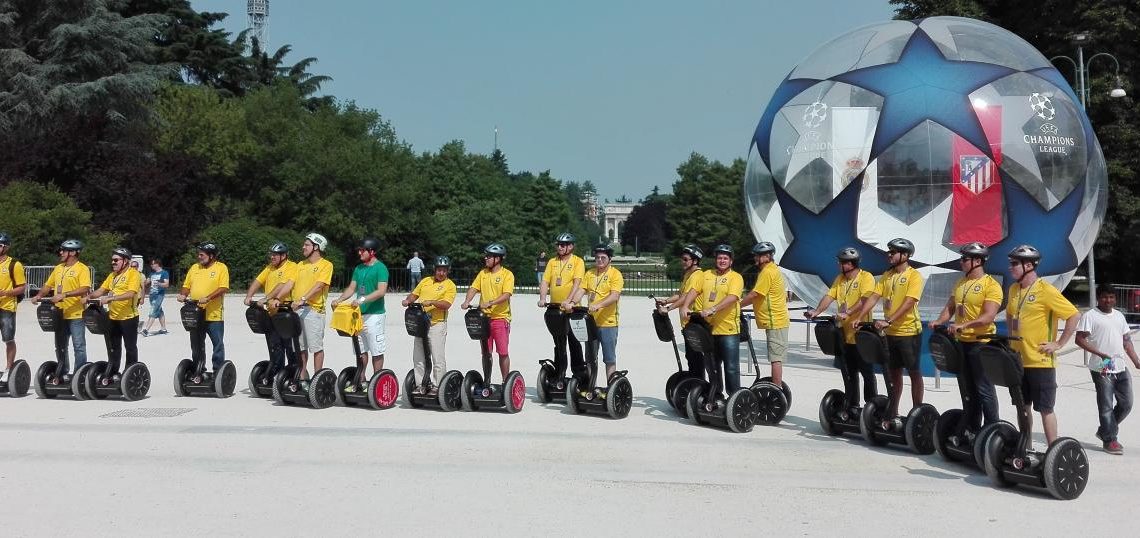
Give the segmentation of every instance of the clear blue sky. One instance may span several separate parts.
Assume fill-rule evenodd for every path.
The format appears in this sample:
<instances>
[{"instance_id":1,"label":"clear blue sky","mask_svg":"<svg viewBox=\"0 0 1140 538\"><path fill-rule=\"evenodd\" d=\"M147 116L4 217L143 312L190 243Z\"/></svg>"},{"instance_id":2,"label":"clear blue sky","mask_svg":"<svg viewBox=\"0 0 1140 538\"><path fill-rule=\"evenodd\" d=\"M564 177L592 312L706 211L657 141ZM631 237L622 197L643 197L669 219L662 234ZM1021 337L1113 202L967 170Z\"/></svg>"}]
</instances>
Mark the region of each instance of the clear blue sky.
<instances>
[{"instance_id":1,"label":"clear blue sky","mask_svg":"<svg viewBox=\"0 0 1140 538\"><path fill-rule=\"evenodd\" d=\"M641 198L656 185L670 193L678 166L693 150L723 163L747 155L750 137L773 90L793 66L824 42L855 27L892 18L893 12L887 0L827 0L679 1L675 0L483 1L270 0L269 49L293 45L288 64L311 55L320 60L310 71L335 78L324 91L379 111L417 152L434 151L449 140L462 139L470 152L489 154L493 148L493 126L499 125L499 146L506 154L511 170L549 171L562 180L593 181L603 198ZM231 13L223 27L235 33L247 26L246 0L191 0L195 9Z\"/></svg>"}]
</instances>

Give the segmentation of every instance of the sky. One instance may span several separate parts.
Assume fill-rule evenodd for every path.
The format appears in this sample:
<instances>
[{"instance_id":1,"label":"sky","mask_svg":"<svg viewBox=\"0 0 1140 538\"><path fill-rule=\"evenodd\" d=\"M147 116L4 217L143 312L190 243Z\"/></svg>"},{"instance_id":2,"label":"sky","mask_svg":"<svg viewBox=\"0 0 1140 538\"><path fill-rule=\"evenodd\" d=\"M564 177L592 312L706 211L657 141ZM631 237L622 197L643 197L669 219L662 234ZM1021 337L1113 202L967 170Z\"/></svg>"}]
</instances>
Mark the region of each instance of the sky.
<instances>
[{"instance_id":1,"label":"sky","mask_svg":"<svg viewBox=\"0 0 1140 538\"><path fill-rule=\"evenodd\" d=\"M601 199L642 198L657 185L663 193L671 192L677 168L693 152L727 163L747 156L752 133L777 84L815 48L852 29L892 18L893 10L886 0L814 0L690 1L668 0L487 1L270 0L268 50L291 44L287 65L309 56L319 59L309 72L333 77L323 92L379 112L417 152L433 152L451 140L463 140L469 152L491 154L498 126L498 147L505 153L511 172L547 170L563 181L592 181ZM195 10L231 13L221 26L234 33L247 27L246 0L190 0Z\"/></svg>"}]
</instances>

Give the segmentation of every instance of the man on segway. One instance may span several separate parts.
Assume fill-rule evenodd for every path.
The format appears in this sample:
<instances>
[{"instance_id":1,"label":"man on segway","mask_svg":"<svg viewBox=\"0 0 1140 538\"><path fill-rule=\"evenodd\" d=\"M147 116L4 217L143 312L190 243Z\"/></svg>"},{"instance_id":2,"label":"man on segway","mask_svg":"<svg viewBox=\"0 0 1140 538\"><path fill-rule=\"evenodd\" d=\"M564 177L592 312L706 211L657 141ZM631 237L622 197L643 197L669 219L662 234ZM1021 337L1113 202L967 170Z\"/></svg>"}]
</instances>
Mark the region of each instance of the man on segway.
<instances>
[{"instance_id":1,"label":"man on segway","mask_svg":"<svg viewBox=\"0 0 1140 538\"><path fill-rule=\"evenodd\" d=\"M847 374L844 378L844 391L847 409L859 408L859 375L863 380L863 393L865 402L870 402L877 394L877 383L872 365L861 357L855 344L855 325L847 321L861 312L864 301L874 290L875 284L873 276L867 271L859 267L861 256L858 250L852 247L845 247L838 252L836 257L840 273L834 280L827 294L823 296L815 309L805 312L805 318L814 319L823 313L834 301L837 305L838 313L836 317L842 330L844 337L841 354L836 360L843 360ZM855 318L856 322L870 322L871 318L869 313L863 316Z\"/></svg>"},{"instance_id":2,"label":"man on segway","mask_svg":"<svg viewBox=\"0 0 1140 538\"><path fill-rule=\"evenodd\" d=\"M315 372L322 369L324 356L323 337L326 328L325 305L334 268L333 264L322 256L327 249L329 243L323 235L316 233L309 233L303 242L302 249L303 259L297 264L296 275L290 291L289 287L281 293L291 292L294 306L302 322L303 328L299 340L300 348L298 354L303 381L308 379L307 363L311 353ZM383 314L383 301L379 306L379 312ZM387 279L385 268L385 284Z\"/></svg>"},{"instance_id":3,"label":"man on segway","mask_svg":"<svg viewBox=\"0 0 1140 538\"><path fill-rule=\"evenodd\" d=\"M361 264L357 265L353 272L351 281L338 298L331 303L332 308L351 298L359 305L362 313L363 327L358 337L362 354L367 357L361 357L360 363L365 365L369 356L376 372L383 370L384 356L387 346L385 327L386 314L384 297L388 288L389 272L386 266L377 256L380 246L379 240L372 238L365 238L358 244L357 251ZM363 365L357 373L359 377L358 383L367 387L367 379ZM345 391L355 391L355 385L349 384Z\"/></svg>"},{"instance_id":4,"label":"man on segway","mask_svg":"<svg viewBox=\"0 0 1140 538\"><path fill-rule=\"evenodd\" d=\"M547 325L564 323L565 313L570 312L574 305L572 298L578 294L585 274L585 264L581 257L573 254L575 237L569 233L565 232L558 235L556 239L557 256L549 260L539 287L538 307L547 307ZM555 367L552 382L558 390L564 389L563 382L567 365L567 351L569 350L570 371L583 382L589 381L581 377L586 373L582 345L570 331L553 331ZM558 307L558 312L550 307ZM548 293L551 301L547 302Z\"/></svg>"},{"instance_id":5,"label":"man on segway","mask_svg":"<svg viewBox=\"0 0 1140 538\"><path fill-rule=\"evenodd\" d=\"M204 348L206 335L212 344L212 364L214 373L220 373L220 369L225 361L223 307L224 297L229 288L229 276L228 267L218 260L219 248L214 242L204 242L197 247L197 262L189 268L177 298L178 302L182 303L189 299L197 301L199 307L205 310L205 330L194 331L192 336L198 339L199 349ZM195 383L201 383L201 377L196 375L190 380Z\"/></svg>"},{"instance_id":6,"label":"man on segway","mask_svg":"<svg viewBox=\"0 0 1140 538\"><path fill-rule=\"evenodd\" d=\"M402 302L402 306L407 307L418 300L423 306L424 312L431 315L431 324L427 335L431 352L433 383L428 395L435 395L446 371L446 355L445 350L447 334L447 314L453 303L457 292L455 284L448 276L451 262L449 257L440 255L435 258L433 275L422 279ZM415 379L422 380L426 374L425 351L422 340L416 337L413 351L414 373ZM419 391L419 383L415 391Z\"/></svg>"},{"instance_id":7,"label":"man on segway","mask_svg":"<svg viewBox=\"0 0 1140 538\"><path fill-rule=\"evenodd\" d=\"M680 309L680 323L682 330L687 325L690 312L698 312L704 308L705 280L706 272L700 269L700 263L703 256L702 250L694 244L690 244L683 247L680 257L683 273L680 287L677 293L661 301L658 309L664 314L676 309ZM695 376L704 377L704 368L702 355L686 346L685 356L689 372Z\"/></svg>"},{"instance_id":8,"label":"man on segway","mask_svg":"<svg viewBox=\"0 0 1140 538\"><path fill-rule=\"evenodd\" d=\"M705 308L699 312L712 328L715 360L719 362L723 371L724 387L728 394L734 393L741 388L739 371L740 327L740 309L739 300L743 293L744 284L742 276L732 268L735 253L730 245L720 244L713 249L715 269L710 271L706 283ZM711 401L705 404L711 408L716 403ZM719 399L723 395L715 395Z\"/></svg>"},{"instance_id":9,"label":"man on segway","mask_svg":"<svg viewBox=\"0 0 1140 538\"><path fill-rule=\"evenodd\" d=\"M90 299L98 299L101 306L107 307L110 321L105 337L108 354L107 369L103 372L101 384L105 386L110 385L115 377L120 373L119 367L125 350L127 368L138 361L138 352L137 343L139 319L137 299L142 281L141 272L129 267L132 256L129 250L119 246L113 250L111 260L112 271L97 290L91 294Z\"/></svg>"},{"instance_id":10,"label":"man on segway","mask_svg":"<svg viewBox=\"0 0 1140 538\"><path fill-rule=\"evenodd\" d=\"M85 327L82 317L84 298L91 289L91 273L88 266L78 260L83 246L79 240L69 239L62 242L59 248L60 262L53 270L38 293L32 298L33 302L39 301L50 293L50 300L62 314L63 328L55 333L56 356L60 363L58 371L67 373L67 341L70 337L75 356L74 372L86 363ZM57 385L65 381L53 375L46 382Z\"/></svg>"},{"instance_id":11,"label":"man on segway","mask_svg":"<svg viewBox=\"0 0 1140 538\"><path fill-rule=\"evenodd\" d=\"M251 304L256 293L260 290L265 290L265 305L273 312L283 299L289 298L297 275L297 264L288 259L288 247L284 243L278 242L270 246L268 253L268 263L258 275L250 284L244 302L247 306ZM265 333L270 356L270 368L265 373L280 371L285 365L285 344L276 330L270 330ZM272 379L265 379L262 384L268 384Z\"/></svg>"},{"instance_id":12,"label":"man on segway","mask_svg":"<svg viewBox=\"0 0 1140 538\"><path fill-rule=\"evenodd\" d=\"M572 303L577 303L581 296L588 293L588 311L593 316L597 329L597 341L590 344L594 347L594 356L597 357L597 350L600 346L603 361L606 367L606 380L617 370L616 346L618 335L618 305L624 285L622 273L610 264L614 250L608 244L600 243L594 247L595 267L585 273L585 286Z\"/></svg>"},{"instance_id":13,"label":"man on segway","mask_svg":"<svg viewBox=\"0 0 1140 538\"><path fill-rule=\"evenodd\" d=\"M778 387L782 386L783 363L787 356L788 338L790 322L786 300L787 292L783 276L774 260L775 247L771 242L763 241L753 246L752 251L755 263L759 271L754 287L740 301L741 308L753 304L757 328L764 330L768 357L771 367L772 383Z\"/></svg>"},{"instance_id":14,"label":"man on segway","mask_svg":"<svg viewBox=\"0 0 1140 538\"><path fill-rule=\"evenodd\" d=\"M16 309L19 298L23 296L26 286L24 266L10 256L11 238L8 233L0 232L0 339L5 343L6 359L6 367L0 374L0 381L4 379L13 368L17 351L17 346L15 340L15 331L16 327L15 318Z\"/></svg>"},{"instance_id":15,"label":"man on segway","mask_svg":"<svg viewBox=\"0 0 1140 538\"><path fill-rule=\"evenodd\" d=\"M497 352L504 385L510 372L509 341L511 314L510 301L514 289L515 277L510 270L501 265L506 253L506 246L496 242L488 245L484 250L484 267L474 278L467 292L461 308L467 310L476 294L480 294L480 306L487 314L490 319L490 332L485 349L484 361L491 361L491 352ZM486 378L485 383L491 383Z\"/></svg>"}]
</instances>

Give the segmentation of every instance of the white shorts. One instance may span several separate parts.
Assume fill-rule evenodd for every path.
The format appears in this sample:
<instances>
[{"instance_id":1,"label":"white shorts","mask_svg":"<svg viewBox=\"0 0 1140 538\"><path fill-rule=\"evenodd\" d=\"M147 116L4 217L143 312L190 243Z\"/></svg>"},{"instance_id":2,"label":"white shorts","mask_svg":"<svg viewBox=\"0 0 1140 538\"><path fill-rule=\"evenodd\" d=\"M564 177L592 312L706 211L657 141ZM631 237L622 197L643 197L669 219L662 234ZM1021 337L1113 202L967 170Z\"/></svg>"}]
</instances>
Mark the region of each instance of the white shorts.
<instances>
[{"instance_id":1,"label":"white shorts","mask_svg":"<svg viewBox=\"0 0 1140 538\"><path fill-rule=\"evenodd\" d=\"M362 330L358 337L362 352L372 357L382 355L386 352L387 344L385 330L385 314L366 314L362 316L363 326Z\"/></svg>"},{"instance_id":2,"label":"white shorts","mask_svg":"<svg viewBox=\"0 0 1140 538\"><path fill-rule=\"evenodd\" d=\"M325 319L325 315L311 308L304 308L298 313L302 321L303 329L299 339L300 351L315 353L323 351L323 338L326 326Z\"/></svg>"}]
</instances>

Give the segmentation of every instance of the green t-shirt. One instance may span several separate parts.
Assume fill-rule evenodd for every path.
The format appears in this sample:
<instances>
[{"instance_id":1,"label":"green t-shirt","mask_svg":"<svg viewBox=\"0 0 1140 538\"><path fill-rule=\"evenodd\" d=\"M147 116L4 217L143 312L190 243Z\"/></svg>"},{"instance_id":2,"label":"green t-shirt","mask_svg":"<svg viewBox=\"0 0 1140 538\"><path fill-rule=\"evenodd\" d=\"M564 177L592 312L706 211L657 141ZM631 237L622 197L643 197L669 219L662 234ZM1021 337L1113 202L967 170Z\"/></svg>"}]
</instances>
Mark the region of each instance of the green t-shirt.
<instances>
[{"instance_id":1,"label":"green t-shirt","mask_svg":"<svg viewBox=\"0 0 1140 538\"><path fill-rule=\"evenodd\" d=\"M374 292L378 287L380 283L387 283L389 278L388 270L384 263L378 260L371 266L360 264L354 269L352 279L357 285L357 294L363 296ZM362 314L385 314L384 296L379 299L363 303L361 307Z\"/></svg>"}]
</instances>

